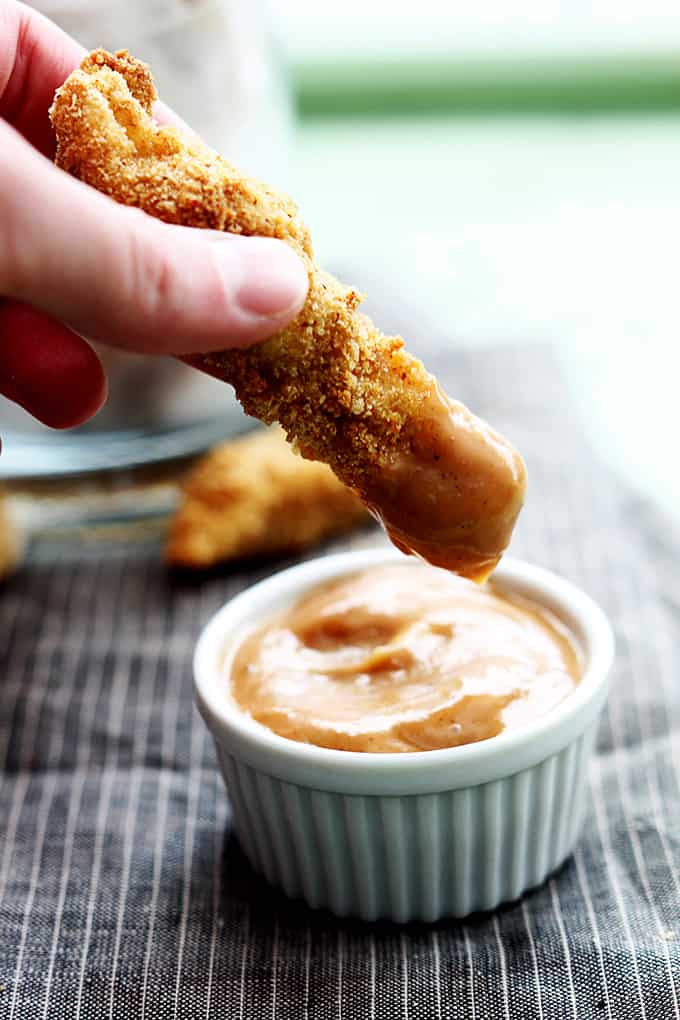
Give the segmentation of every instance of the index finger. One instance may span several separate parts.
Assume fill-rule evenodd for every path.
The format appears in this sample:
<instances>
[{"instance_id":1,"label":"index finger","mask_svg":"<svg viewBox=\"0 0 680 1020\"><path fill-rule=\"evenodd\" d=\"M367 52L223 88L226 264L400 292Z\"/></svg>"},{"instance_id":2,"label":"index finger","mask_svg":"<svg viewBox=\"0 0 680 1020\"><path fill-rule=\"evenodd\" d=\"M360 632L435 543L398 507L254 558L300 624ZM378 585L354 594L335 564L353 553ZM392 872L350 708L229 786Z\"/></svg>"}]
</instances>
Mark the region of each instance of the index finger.
<instances>
[{"instance_id":1,"label":"index finger","mask_svg":"<svg viewBox=\"0 0 680 1020\"><path fill-rule=\"evenodd\" d=\"M87 51L46 17L22 3L14 2L0 6L0 116L11 124L39 151L50 158L54 156L55 142L48 115L55 91L81 62ZM191 134L191 129L171 110L159 101L154 108L155 119L160 123L176 126Z\"/></svg>"},{"instance_id":2,"label":"index finger","mask_svg":"<svg viewBox=\"0 0 680 1020\"><path fill-rule=\"evenodd\" d=\"M0 4L0 116L7 120L33 145L50 159L54 155L55 143L47 113L55 91L82 59L86 51L75 41L45 17L22 3Z\"/></svg>"}]
</instances>

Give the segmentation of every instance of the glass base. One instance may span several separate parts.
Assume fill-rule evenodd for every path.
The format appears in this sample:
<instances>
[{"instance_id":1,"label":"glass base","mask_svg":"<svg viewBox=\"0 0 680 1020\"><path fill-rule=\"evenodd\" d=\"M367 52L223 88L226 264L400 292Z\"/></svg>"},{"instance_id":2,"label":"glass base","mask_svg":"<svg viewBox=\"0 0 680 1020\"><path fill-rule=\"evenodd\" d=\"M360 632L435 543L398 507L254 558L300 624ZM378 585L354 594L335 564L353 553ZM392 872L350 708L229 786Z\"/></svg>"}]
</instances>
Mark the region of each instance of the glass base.
<instances>
[{"instance_id":1,"label":"glass base","mask_svg":"<svg viewBox=\"0 0 680 1020\"><path fill-rule=\"evenodd\" d=\"M223 414L206 420L166 429L132 429L91 432L26 432L5 429L2 436L2 453L0 457L0 480L37 479L58 478L137 467L190 456L244 430L248 421L236 405L231 413Z\"/></svg>"}]
</instances>

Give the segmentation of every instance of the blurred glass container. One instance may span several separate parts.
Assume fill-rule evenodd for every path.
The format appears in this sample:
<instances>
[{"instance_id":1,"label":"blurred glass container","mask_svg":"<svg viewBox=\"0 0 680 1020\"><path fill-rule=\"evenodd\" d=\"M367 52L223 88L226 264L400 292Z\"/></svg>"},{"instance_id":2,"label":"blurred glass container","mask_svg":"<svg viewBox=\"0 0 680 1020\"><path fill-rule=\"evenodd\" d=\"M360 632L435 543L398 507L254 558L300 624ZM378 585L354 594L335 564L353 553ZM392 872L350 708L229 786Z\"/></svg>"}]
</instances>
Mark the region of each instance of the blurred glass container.
<instances>
[{"instance_id":1,"label":"blurred glass container","mask_svg":"<svg viewBox=\"0 0 680 1020\"><path fill-rule=\"evenodd\" d=\"M210 145L247 171L285 187L291 114L290 96L282 54L276 44L264 0L41 0L31 3L88 48L127 49L151 66L160 96ZM64 434L45 429L24 412L0 398L0 433L3 437L0 478L57 476L147 463L190 454L243 427L243 415L229 388L171 359L152 359L98 347L109 378L109 402L91 423Z\"/></svg>"}]
</instances>

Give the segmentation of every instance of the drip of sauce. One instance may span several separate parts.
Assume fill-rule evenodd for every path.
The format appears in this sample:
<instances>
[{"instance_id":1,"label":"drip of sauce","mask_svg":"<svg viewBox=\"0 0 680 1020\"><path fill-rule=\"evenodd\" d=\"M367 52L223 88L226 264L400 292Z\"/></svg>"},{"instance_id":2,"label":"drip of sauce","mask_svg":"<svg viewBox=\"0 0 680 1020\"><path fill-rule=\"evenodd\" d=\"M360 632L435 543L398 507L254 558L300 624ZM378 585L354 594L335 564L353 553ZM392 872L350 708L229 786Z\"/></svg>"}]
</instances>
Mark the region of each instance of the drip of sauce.
<instances>
[{"instance_id":1,"label":"drip of sauce","mask_svg":"<svg viewBox=\"0 0 680 1020\"><path fill-rule=\"evenodd\" d=\"M369 752L402 752L437 749L489 739L506 729L523 726L548 712L572 691L580 679L578 654L564 627L543 610L526 601L499 595L490 585L481 588L462 578L421 565L390 565L335 580L314 590L273 621L246 637L235 653L231 667L231 690L236 703L256 720L286 738L328 748Z\"/></svg>"},{"instance_id":2,"label":"drip of sauce","mask_svg":"<svg viewBox=\"0 0 680 1020\"><path fill-rule=\"evenodd\" d=\"M523 504L526 482L526 469L520 454L502 437L460 403L452 400L435 383L418 413L400 433L401 450L362 489L361 494L372 512L383 525L390 539L401 551L414 554L429 563L480 582L492 572L509 542L515 522Z\"/></svg>"}]
</instances>

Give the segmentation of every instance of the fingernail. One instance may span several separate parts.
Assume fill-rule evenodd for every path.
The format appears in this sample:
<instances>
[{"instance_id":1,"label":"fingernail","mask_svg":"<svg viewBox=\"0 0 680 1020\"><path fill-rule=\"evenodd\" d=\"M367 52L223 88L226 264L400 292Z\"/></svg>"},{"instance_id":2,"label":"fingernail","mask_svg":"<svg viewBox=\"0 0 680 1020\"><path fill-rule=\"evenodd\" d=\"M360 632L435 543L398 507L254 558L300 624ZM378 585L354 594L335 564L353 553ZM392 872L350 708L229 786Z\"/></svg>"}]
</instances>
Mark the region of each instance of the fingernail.
<instances>
[{"instance_id":1,"label":"fingernail","mask_svg":"<svg viewBox=\"0 0 680 1020\"><path fill-rule=\"evenodd\" d=\"M235 295L236 303L241 311L250 316L275 319L294 314L304 303L308 287L308 274L302 262L290 247L281 241L268 238L242 238L238 248L239 273L240 279ZM231 250L225 258L227 272L233 275L234 263L234 248L230 246Z\"/></svg>"}]
</instances>

